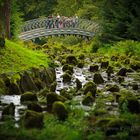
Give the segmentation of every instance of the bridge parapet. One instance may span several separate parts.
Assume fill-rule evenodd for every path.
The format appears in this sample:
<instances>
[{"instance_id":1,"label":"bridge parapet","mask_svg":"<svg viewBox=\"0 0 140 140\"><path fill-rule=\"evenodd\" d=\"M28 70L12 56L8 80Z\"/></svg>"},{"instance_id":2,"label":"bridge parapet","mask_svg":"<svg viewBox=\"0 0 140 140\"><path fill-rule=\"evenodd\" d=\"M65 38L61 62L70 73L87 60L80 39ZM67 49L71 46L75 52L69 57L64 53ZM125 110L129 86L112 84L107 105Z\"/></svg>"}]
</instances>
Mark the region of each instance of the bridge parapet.
<instances>
[{"instance_id":1,"label":"bridge parapet","mask_svg":"<svg viewBox=\"0 0 140 140\"><path fill-rule=\"evenodd\" d=\"M24 32L39 28L44 28L48 29L55 28L61 28L59 29L66 28L75 28L84 30L92 32L96 32L98 28L98 24L95 22L89 20L83 19L78 19L71 17L73 18L63 17L61 18L40 18L27 21L23 24L21 28L22 28L21 31Z\"/></svg>"}]
</instances>

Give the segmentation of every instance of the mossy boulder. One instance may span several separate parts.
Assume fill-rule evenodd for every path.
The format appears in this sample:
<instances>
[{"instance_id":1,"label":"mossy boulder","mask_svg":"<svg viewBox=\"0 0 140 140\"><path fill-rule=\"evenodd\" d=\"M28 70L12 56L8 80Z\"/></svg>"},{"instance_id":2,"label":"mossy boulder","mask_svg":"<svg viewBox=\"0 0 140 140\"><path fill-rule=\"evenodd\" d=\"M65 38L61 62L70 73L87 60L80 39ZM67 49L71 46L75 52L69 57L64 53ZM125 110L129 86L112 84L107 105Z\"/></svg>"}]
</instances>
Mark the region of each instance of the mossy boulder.
<instances>
[{"instance_id":1,"label":"mossy boulder","mask_svg":"<svg viewBox=\"0 0 140 140\"><path fill-rule=\"evenodd\" d=\"M73 66L68 64L65 64L62 69L64 72L68 70L72 72L70 73L73 73Z\"/></svg>"},{"instance_id":2,"label":"mossy boulder","mask_svg":"<svg viewBox=\"0 0 140 140\"><path fill-rule=\"evenodd\" d=\"M9 116L12 117L14 117L15 113L15 105L12 103L10 103L10 104L3 108L2 115L2 120Z\"/></svg>"},{"instance_id":3,"label":"mossy boulder","mask_svg":"<svg viewBox=\"0 0 140 140\"><path fill-rule=\"evenodd\" d=\"M1 37L0 38L0 48L4 48L5 46L5 38Z\"/></svg>"},{"instance_id":4,"label":"mossy boulder","mask_svg":"<svg viewBox=\"0 0 140 140\"><path fill-rule=\"evenodd\" d=\"M120 90L119 86L115 85L111 85L107 87L107 91L114 92L119 92Z\"/></svg>"},{"instance_id":5,"label":"mossy boulder","mask_svg":"<svg viewBox=\"0 0 140 140\"><path fill-rule=\"evenodd\" d=\"M130 131L131 127L131 124L127 121L123 119L117 118L116 119L112 119L107 125L106 130L105 132L107 136L109 136L117 134L119 132L125 131L128 130Z\"/></svg>"},{"instance_id":6,"label":"mossy boulder","mask_svg":"<svg viewBox=\"0 0 140 140\"><path fill-rule=\"evenodd\" d=\"M95 97L97 89L97 87L95 83L91 81L90 81L86 83L83 87L84 94L88 94L86 93L91 92L93 97Z\"/></svg>"},{"instance_id":7,"label":"mossy boulder","mask_svg":"<svg viewBox=\"0 0 140 140\"><path fill-rule=\"evenodd\" d=\"M25 93L21 95L20 101L23 102L34 101L38 101L37 96L35 93L29 92L25 92Z\"/></svg>"},{"instance_id":8,"label":"mossy boulder","mask_svg":"<svg viewBox=\"0 0 140 140\"><path fill-rule=\"evenodd\" d=\"M132 61L130 65L130 66L133 70L137 70L136 71L140 69L140 62L138 61Z\"/></svg>"},{"instance_id":9,"label":"mossy boulder","mask_svg":"<svg viewBox=\"0 0 140 140\"><path fill-rule=\"evenodd\" d=\"M73 55L68 55L66 58L66 63L70 64L75 65L77 64L77 60L75 56Z\"/></svg>"},{"instance_id":10,"label":"mossy boulder","mask_svg":"<svg viewBox=\"0 0 140 140\"><path fill-rule=\"evenodd\" d=\"M50 87L50 91L53 92L55 92L57 84L57 82L53 82Z\"/></svg>"},{"instance_id":11,"label":"mossy boulder","mask_svg":"<svg viewBox=\"0 0 140 140\"><path fill-rule=\"evenodd\" d=\"M66 83L71 81L72 76L68 73L64 73L62 76L63 78L63 82Z\"/></svg>"},{"instance_id":12,"label":"mossy boulder","mask_svg":"<svg viewBox=\"0 0 140 140\"><path fill-rule=\"evenodd\" d=\"M43 115L42 113L37 112L29 110L28 109L22 117L21 120L23 126L27 128L42 128L44 124L43 121L44 116Z\"/></svg>"},{"instance_id":13,"label":"mossy boulder","mask_svg":"<svg viewBox=\"0 0 140 140\"><path fill-rule=\"evenodd\" d=\"M90 73L91 72L95 72L99 70L99 66L97 65L91 65L89 68Z\"/></svg>"},{"instance_id":14,"label":"mossy boulder","mask_svg":"<svg viewBox=\"0 0 140 140\"><path fill-rule=\"evenodd\" d=\"M122 76L118 76L118 82L120 83L124 82L124 77Z\"/></svg>"},{"instance_id":15,"label":"mossy boulder","mask_svg":"<svg viewBox=\"0 0 140 140\"><path fill-rule=\"evenodd\" d=\"M22 74L21 77L20 82L20 86L23 92L30 91L38 91L38 89L35 84L33 80L29 74L28 72L24 72L23 76Z\"/></svg>"},{"instance_id":16,"label":"mossy boulder","mask_svg":"<svg viewBox=\"0 0 140 140\"><path fill-rule=\"evenodd\" d=\"M102 74L96 73L95 72L93 80L95 83L96 84L103 84L104 82L104 80L102 76L100 75Z\"/></svg>"},{"instance_id":17,"label":"mossy boulder","mask_svg":"<svg viewBox=\"0 0 140 140\"><path fill-rule=\"evenodd\" d=\"M121 68L117 74L120 76L126 76L127 70L126 68Z\"/></svg>"},{"instance_id":18,"label":"mossy boulder","mask_svg":"<svg viewBox=\"0 0 140 140\"><path fill-rule=\"evenodd\" d=\"M52 105L55 101L59 101L63 102L66 101L66 98L62 96L55 93L49 93L49 95L48 93L46 97L47 101L47 108L50 113L52 110Z\"/></svg>"},{"instance_id":19,"label":"mossy boulder","mask_svg":"<svg viewBox=\"0 0 140 140\"><path fill-rule=\"evenodd\" d=\"M114 67L108 66L107 70L106 71L107 75L110 76L112 76L110 75L114 73L113 68Z\"/></svg>"},{"instance_id":20,"label":"mossy boulder","mask_svg":"<svg viewBox=\"0 0 140 140\"><path fill-rule=\"evenodd\" d=\"M105 62L101 62L101 68L107 68L109 65L109 61L103 61Z\"/></svg>"},{"instance_id":21,"label":"mossy boulder","mask_svg":"<svg viewBox=\"0 0 140 140\"><path fill-rule=\"evenodd\" d=\"M127 97L121 97L119 100L119 105L120 111L124 112L128 111L132 113L136 113L136 114L140 113L140 103L137 98L129 96Z\"/></svg>"},{"instance_id":22,"label":"mossy boulder","mask_svg":"<svg viewBox=\"0 0 140 140\"><path fill-rule=\"evenodd\" d=\"M94 105L93 104L94 100L95 101L94 97L93 97L91 92L88 92L84 97L82 101L82 104L88 106Z\"/></svg>"},{"instance_id":23,"label":"mossy boulder","mask_svg":"<svg viewBox=\"0 0 140 140\"><path fill-rule=\"evenodd\" d=\"M68 116L68 112L64 103L60 101L56 101L55 103L54 101L52 108L52 112L56 115L59 120L64 121L66 120Z\"/></svg>"},{"instance_id":24,"label":"mossy boulder","mask_svg":"<svg viewBox=\"0 0 140 140\"><path fill-rule=\"evenodd\" d=\"M42 108L38 103L32 102L33 103L29 103L27 107L28 107L28 110L32 110L38 112L42 112Z\"/></svg>"},{"instance_id":25,"label":"mossy boulder","mask_svg":"<svg viewBox=\"0 0 140 140\"><path fill-rule=\"evenodd\" d=\"M77 91L82 88L82 82L77 78L75 82L76 82L76 89Z\"/></svg>"},{"instance_id":26,"label":"mossy boulder","mask_svg":"<svg viewBox=\"0 0 140 140\"><path fill-rule=\"evenodd\" d=\"M82 61L78 63L77 66L79 68L83 68L84 66L84 61L83 63Z\"/></svg>"}]
</instances>

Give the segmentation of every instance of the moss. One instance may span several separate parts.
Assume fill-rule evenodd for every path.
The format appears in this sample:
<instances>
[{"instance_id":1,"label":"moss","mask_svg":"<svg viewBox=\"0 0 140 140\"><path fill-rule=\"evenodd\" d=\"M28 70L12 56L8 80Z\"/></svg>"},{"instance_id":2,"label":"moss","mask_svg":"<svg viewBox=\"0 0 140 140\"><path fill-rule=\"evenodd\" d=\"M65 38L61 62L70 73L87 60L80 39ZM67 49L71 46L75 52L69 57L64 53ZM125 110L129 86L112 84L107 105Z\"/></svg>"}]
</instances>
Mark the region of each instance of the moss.
<instances>
[{"instance_id":1,"label":"moss","mask_svg":"<svg viewBox=\"0 0 140 140\"><path fill-rule=\"evenodd\" d=\"M79 63L78 61L77 67L79 68L83 68L84 66L84 62L80 61Z\"/></svg>"},{"instance_id":2,"label":"moss","mask_svg":"<svg viewBox=\"0 0 140 140\"><path fill-rule=\"evenodd\" d=\"M43 119L44 117L42 113L34 112L36 111L27 110L21 119L22 125L27 128L42 128L43 126Z\"/></svg>"},{"instance_id":3,"label":"moss","mask_svg":"<svg viewBox=\"0 0 140 140\"><path fill-rule=\"evenodd\" d=\"M53 82L50 87L50 91L53 92L55 92L57 84L57 82Z\"/></svg>"},{"instance_id":4,"label":"moss","mask_svg":"<svg viewBox=\"0 0 140 140\"><path fill-rule=\"evenodd\" d=\"M133 70L137 70L136 71L140 69L140 62L135 60L136 61L131 61L130 66Z\"/></svg>"},{"instance_id":5,"label":"moss","mask_svg":"<svg viewBox=\"0 0 140 140\"><path fill-rule=\"evenodd\" d=\"M98 71L99 67L98 65L91 65L89 69L90 72L94 72Z\"/></svg>"},{"instance_id":6,"label":"moss","mask_svg":"<svg viewBox=\"0 0 140 140\"><path fill-rule=\"evenodd\" d=\"M108 136L118 134L116 133L124 131L128 130L126 131L130 130L131 126L131 124L127 121L126 120L117 118L118 119L112 119L108 124L106 128L106 135Z\"/></svg>"},{"instance_id":7,"label":"moss","mask_svg":"<svg viewBox=\"0 0 140 140\"><path fill-rule=\"evenodd\" d=\"M87 82L83 87L84 93L85 94L89 92L91 92L93 97L95 97L96 91L97 91L97 87L95 83L91 81Z\"/></svg>"},{"instance_id":8,"label":"moss","mask_svg":"<svg viewBox=\"0 0 140 140\"><path fill-rule=\"evenodd\" d=\"M101 68L107 68L109 65L109 61L103 61L105 62L101 62Z\"/></svg>"},{"instance_id":9,"label":"moss","mask_svg":"<svg viewBox=\"0 0 140 140\"><path fill-rule=\"evenodd\" d=\"M65 103L59 102L61 101L57 101L53 103L52 112L56 115L58 119L62 121L66 120L68 116L68 112L64 104Z\"/></svg>"},{"instance_id":10,"label":"moss","mask_svg":"<svg viewBox=\"0 0 140 140\"><path fill-rule=\"evenodd\" d=\"M107 110L103 109L98 109L94 111L94 115L97 116L102 116L107 114L108 113Z\"/></svg>"},{"instance_id":11,"label":"moss","mask_svg":"<svg viewBox=\"0 0 140 140\"><path fill-rule=\"evenodd\" d=\"M72 77L69 73L65 73L61 76L63 77L63 81L64 83L69 82L70 82Z\"/></svg>"},{"instance_id":12,"label":"moss","mask_svg":"<svg viewBox=\"0 0 140 140\"><path fill-rule=\"evenodd\" d=\"M107 91L114 92L119 92L120 90L120 88L116 85L109 85L111 86L107 87Z\"/></svg>"},{"instance_id":13,"label":"moss","mask_svg":"<svg viewBox=\"0 0 140 140\"><path fill-rule=\"evenodd\" d=\"M4 82L2 78L0 78L0 95L2 95L6 93L6 87Z\"/></svg>"},{"instance_id":14,"label":"moss","mask_svg":"<svg viewBox=\"0 0 140 140\"><path fill-rule=\"evenodd\" d=\"M51 93L47 94L47 98L46 96L47 100L47 107L48 111L52 112L50 111L52 111L52 104L56 101L61 101L62 102L67 101L65 100L67 99L62 96L55 93Z\"/></svg>"},{"instance_id":15,"label":"moss","mask_svg":"<svg viewBox=\"0 0 140 140\"><path fill-rule=\"evenodd\" d=\"M100 84L104 83L104 79L102 78L101 74L97 73L94 74L94 79L92 80L96 83L94 84Z\"/></svg>"},{"instance_id":16,"label":"moss","mask_svg":"<svg viewBox=\"0 0 140 140\"><path fill-rule=\"evenodd\" d=\"M64 72L68 70L72 72L70 73L73 73L73 66L71 65L65 64L62 69Z\"/></svg>"},{"instance_id":17,"label":"moss","mask_svg":"<svg viewBox=\"0 0 140 140\"><path fill-rule=\"evenodd\" d=\"M93 97L91 92L88 92L85 96L82 101L82 104L85 105L89 106L93 105L93 103L95 100Z\"/></svg>"},{"instance_id":18,"label":"moss","mask_svg":"<svg viewBox=\"0 0 140 140\"><path fill-rule=\"evenodd\" d=\"M72 93L71 95L65 88L60 90L60 95L66 98L71 100L73 96L72 97Z\"/></svg>"},{"instance_id":19,"label":"moss","mask_svg":"<svg viewBox=\"0 0 140 140\"><path fill-rule=\"evenodd\" d=\"M28 109L31 110L38 112L42 112L42 107L37 103L31 102L33 103L29 103L28 105Z\"/></svg>"},{"instance_id":20,"label":"moss","mask_svg":"<svg viewBox=\"0 0 140 140\"><path fill-rule=\"evenodd\" d=\"M77 60L75 56L73 55L68 55L66 58L66 63L70 64L75 65L77 64Z\"/></svg>"},{"instance_id":21,"label":"moss","mask_svg":"<svg viewBox=\"0 0 140 140\"><path fill-rule=\"evenodd\" d=\"M2 119L6 119L4 118L8 116L13 116L14 118L15 112L15 105L12 103L11 103L5 107L4 108L2 112Z\"/></svg>"},{"instance_id":22,"label":"moss","mask_svg":"<svg viewBox=\"0 0 140 140\"><path fill-rule=\"evenodd\" d=\"M76 87L77 91L82 88L82 84L79 79L76 79Z\"/></svg>"},{"instance_id":23,"label":"moss","mask_svg":"<svg viewBox=\"0 0 140 140\"><path fill-rule=\"evenodd\" d=\"M34 101L38 101L37 96L35 93L29 92L25 92L25 93L21 95L20 101L23 102Z\"/></svg>"}]
</instances>

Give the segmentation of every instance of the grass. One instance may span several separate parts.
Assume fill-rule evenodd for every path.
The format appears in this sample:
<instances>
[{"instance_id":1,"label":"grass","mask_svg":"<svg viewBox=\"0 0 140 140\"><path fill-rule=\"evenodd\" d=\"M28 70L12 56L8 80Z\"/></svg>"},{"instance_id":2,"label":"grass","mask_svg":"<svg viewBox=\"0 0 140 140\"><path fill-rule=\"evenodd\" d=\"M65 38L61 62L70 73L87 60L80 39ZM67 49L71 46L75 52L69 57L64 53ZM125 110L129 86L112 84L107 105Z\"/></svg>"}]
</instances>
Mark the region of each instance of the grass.
<instances>
[{"instance_id":1,"label":"grass","mask_svg":"<svg viewBox=\"0 0 140 140\"><path fill-rule=\"evenodd\" d=\"M20 43L16 42L11 42L13 41L6 40L6 48L4 49L0 49L0 74L5 73L16 72L31 68L32 67L40 67L38 66L42 65L46 67L48 66L49 61L47 57L47 55L40 51L34 51L28 48L24 47L24 45Z\"/></svg>"}]
</instances>

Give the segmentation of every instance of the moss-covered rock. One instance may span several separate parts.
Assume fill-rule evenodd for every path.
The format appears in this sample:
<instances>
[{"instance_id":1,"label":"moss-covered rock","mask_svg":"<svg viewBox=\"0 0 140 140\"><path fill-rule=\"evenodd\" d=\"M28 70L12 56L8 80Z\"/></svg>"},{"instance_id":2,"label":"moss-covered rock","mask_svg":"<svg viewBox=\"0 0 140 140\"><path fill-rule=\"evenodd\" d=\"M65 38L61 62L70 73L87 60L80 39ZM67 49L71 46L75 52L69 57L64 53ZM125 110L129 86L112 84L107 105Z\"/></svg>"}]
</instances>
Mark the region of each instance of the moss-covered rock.
<instances>
[{"instance_id":1,"label":"moss-covered rock","mask_svg":"<svg viewBox=\"0 0 140 140\"><path fill-rule=\"evenodd\" d=\"M107 114L108 113L107 110L103 109L98 109L94 111L94 115L97 116L102 116Z\"/></svg>"},{"instance_id":2,"label":"moss-covered rock","mask_svg":"<svg viewBox=\"0 0 140 140\"><path fill-rule=\"evenodd\" d=\"M112 119L107 125L106 130L106 135L109 136L117 134L119 132L125 131L128 130L130 131L131 127L131 124L127 121L123 119L117 118L116 119Z\"/></svg>"},{"instance_id":3,"label":"moss-covered rock","mask_svg":"<svg viewBox=\"0 0 140 140\"><path fill-rule=\"evenodd\" d=\"M130 66L133 70L137 70L136 71L140 69L140 62L138 61L132 61L130 65Z\"/></svg>"},{"instance_id":4,"label":"moss-covered rock","mask_svg":"<svg viewBox=\"0 0 140 140\"><path fill-rule=\"evenodd\" d=\"M84 61L83 63L82 61L78 63L77 66L79 68L83 68L84 66Z\"/></svg>"},{"instance_id":5,"label":"moss-covered rock","mask_svg":"<svg viewBox=\"0 0 140 140\"><path fill-rule=\"evenodd\" d=\"M124 77L122 76L118 76L118 82L120 83L124 82Z\"/></svg>"},{"instance_id":6,"label":"moss-covered rock","mask_svg":"<svg viewBox=\"0 0 140 140\"><path fill-rule=\"evenodd\" d=\"M20 84L21 89L23 92L30 91L38 91L38 89L35 84L33 80L29 74L28 72L24 72L24 73L25 74L21 75Z\"/></svg>"},{"instance_id":7,"label":"moss-covered rock","mask_svg":"<svg viewBox=\"0 0 140 140\"><path fill-rule=\"evenodd\" d=\"M91 72L95 72L99 70L99 66L97 65L91 65L89 68L90 73Z\"/></svg>"},{"instance_id":8,"label":"moss-covered rock","mask_svg":"<svg viewBox=\"0 0 140 140\"><path fill-rule=\"evenodd\" d=\"M96 84L100 84L104 83L104 80L102 76L100 75L102 74L96 73L95 72L93 80L95 83Z\"/></svg>"},{"instance_id":9,"label":"moss-covered rock","mask_svg":"<svg viewBox=\"0 0 140 140\"><path fill-rule=\"evenodd\" d=\"M21 119L22 123L23 126L27 128L42 128L44 124L43 123L43 119L44 117L42 113L34 112L36 111L27 110Z\"/></svg>"},{"instance_id":10,"label":"moss-covered rock","mask_svg":"<svg viewBox=\"0 0 140 140\"><path fill-rule=\"evenodd\" d=\"M85 56L84 54L80 54L78 58L82 60L86 57Z\"/></svg>"},{"instance_id":11,"label":"moss-covered rock","mask_svg":"<svg viewBox=\"0 0 140 140\"><path fill-rule=\"evenodd\" d=\"M73 66L71 65L65 64L62 69L64 72L68 70L72 72L70 73L73 73Z\"/></svg>"},{"instance_id":12,"label":"moss-covered rock","mask_svg":"<svg viewBox=\"0 0 140 140\"><path fill-rule=\"evenodd\" d=\"M60 91L60 95L68 99L72 99L73 95L71 94L64 88L65 89L61 89Z\"/></svg>"},{"instance_id":13,"label":"moss-covered rock","mask_svg":"<svg viewBox=\"0 0 140 140\"><path fill-rule=\"evenodd\" d=\"M53 92L55 92L57 84L57 82L53 82L50 87L50 91Z\"/></svg>"},{"instance_id":14,"label":"moss-covered rock","mask_svg":"<svg viewBox=\"0 0 140 140\"><path fill-rule=\"evenodd\" d=\"M109 61L103 61L105 62L101 62L101 68L107 68L109 65Z\"/></svg>"},{"instance_id":15,"label":"moss-covered rock","mask_svg":"<svg viewBox=\"0 0 140 140\"><path fill-rule=\"evenodd\" d=\"M112 57L111 55L111 60L113 61L117 61L119 58L119 56L117 56L113 55Z\"/></svg>"},{"instance_id":16,"label":"moss-covered rock","mask_svg":"<svg viewBox=\"0 0 140 140\"><path fill-rule=\"evenodd\" d=\"M112 76L110 75L114 73L113 68L114 67L108 66L107 70L106 71L108 77Z\"/></svg>"},{"instance_id":17,"label":"moss-covered rock","mask_svg":"<svg viewBox=\"0 0 140 140\"><path fill-rule=\"evenodd\" d=\"M95 97L97 89L97 87L95 83L91 81L90 81L86 83L83 87L84 94L88 94L86 93L91 92L93 97Z\"/></svg>"},{"instance_id":18,"label":"moss-covered rock","mask_svg":"<svg viewBox=\"0 0 140 140\"><path fill-rule=\"evenodd\" d=\"M77 91L82 88L82 84L80 80L77 78L76 81L76 89Z\"/></svg>"},{"instance_id":19,"label":"moss-covered rock","mask_svg":"<svg viewBox=\"0 0 140 140\"><path fill-rule=\"evenodd\" d=\"M114 92L119 92L120 90L120 88L116 85L111 85L107 87L107 91Z\"/></svg>"},{"instance_id":20,"label":"moss-covered rock","mask_svg":"<svg viewBox=\"0 0 140 140\"><path fill-rule=\"evenodd\" d=\"M57 101L53 103L52 112L56 115L59 120L64 121L66 120L68 116L68 112L66 108L66 107L63 102Z\"/></svg>"},{"instance_id":21,"label":"moss-covered rock","mask_svg":"<svg viewBox=\"0 0 140 140\"><path fill-rule=\"evenodd\" d=\"M68 73L64 73L62 76L63 78L63 82L66 83L71 81L72 76Z\"/></svg>"},{"instance_id":22,"label":"moss-covered rock","mask_svg":"<svg viewBox=\"0 0 140 140\"><path fill-rule=\"evenodd\" d=\"M82 104L88 106L94 105L93 104L93 103L95 100L93 97L91 92L88 92L84 97L82 101Z\"/></svg>"},{"instance_id":23,"label":"moss-covered rock","mask_svg":"<svg viewBox=\"0 0 140 140\"><path fill-rule=\"evenodd\" d=\"M119 100L119 105L120 111L124 112L128 111L132 113L140 113L140 104L138 100L139 99L137 99L134 97L129 96L127 97L123 96L125 97L121 97Z\"/></svg>"},{"instance_id":24,"label":"moss-covered rock","mask_svg":"<svg viewBox=\"0 0 140 140\"><path fill-rule=\"evenodd\" d=\"M52 109L52 105L55 101L59 101L63 102L66 101L66 98L62 96L55 93L49 93L49 95L48 93L46 97L47 99L47 107L48 111L50 111L51 113Z\"/></svg>"},{"instance_id":25,"label":"moss-covered rock","mask_svg":"<svg viewBox=\"0 0 140 140\"><path fill-rule=\"evenodd\" d=\"M66 58L66 63L70 64L75 65L77 64L77 60L75 56L73 55L68 55Z\"/></svg>"},{"instance_id":26,"label":"moss-covered rock","mask_svg":"<svg viewBox=\"0 0 140 140\"><path fill-rule=\"evenodd\" d=\"M126 68L121 68L117 74L121 76L126 76L127 70Z\"/></svg>"},{"instance_id":27,"label":"moss-covered rock","mask_svg":"<svg viewBox=\"0 0 140 140\"><path fill-rule=\"evenodd\" d=\"M35 93L29 92L25 92L25 93L21 95L20 101L23 102L34 101L38 101L37 96Z\"/></svg>"},{"instance_id":28,"label":"moss-covered rock","mask_svg":"<svg viewBox=\"0 0 140 140\"><path fill-rule=\"evenodd\" d=\"M15 113L15 105L12 103L10 103L10 104L3 108L2 115L2 120L9 116L14 117Z\"/></svg>"},{"instance_id":29,"label":"moss-covered rock","mask_svg":"<svg viewBox=\"0 0 140 140\"><path fill-rule=\"evenodd\" d=\"M37 103L31 102L33 103L29 103L27 107L28 107L28 110L32 110L38 112L42 112L42 107Z\"/></svg>"}]
</instances>

